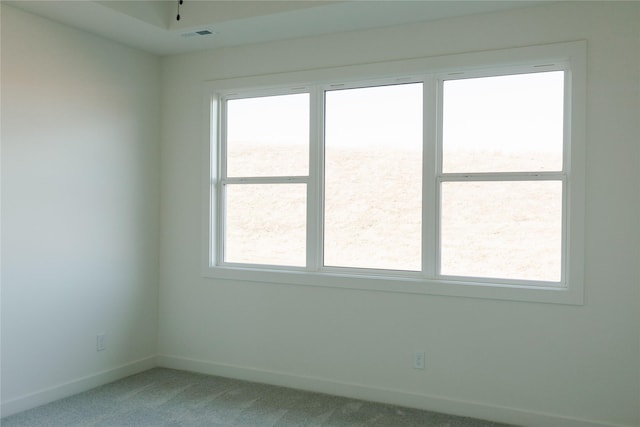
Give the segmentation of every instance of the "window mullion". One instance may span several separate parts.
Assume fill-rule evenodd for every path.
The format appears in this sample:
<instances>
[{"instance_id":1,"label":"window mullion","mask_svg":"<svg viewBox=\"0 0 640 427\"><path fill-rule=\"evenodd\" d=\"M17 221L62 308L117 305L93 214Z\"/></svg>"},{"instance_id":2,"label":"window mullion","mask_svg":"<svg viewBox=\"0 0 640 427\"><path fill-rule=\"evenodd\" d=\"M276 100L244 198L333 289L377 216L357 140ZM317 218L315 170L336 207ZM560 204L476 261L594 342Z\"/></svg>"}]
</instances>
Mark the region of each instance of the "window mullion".
<instances>
[{"instance_id":1,"label":"window mullion","mask_svg":"<svg viewBox=\"0 0 640 427\"><path fill-rule=\"evenodd\" d=\"M321 87L312 87L310 95L310 118L309 177L307 191L307 269L311 271L319 271L322 265L323 225L322 190L324 153L323 146L323 130L324 112L322 92Z\"/></svg>"},{"instance_id":2,"label":"window mullion","mask_svg":"<svg viewBox=\"0 0 640 427\"><path fill-rule=\"evenodd\" d=\"M427 76L424 81L423 90L423 146L422 219L422 266L423 274L428 277L435 277L437 262L438 211L439 207L438 198L437 178L439 169L439 145L438 141L439 129L438 120L440 108L436 79L431 76Z\"/></svg>"}]
</instances>

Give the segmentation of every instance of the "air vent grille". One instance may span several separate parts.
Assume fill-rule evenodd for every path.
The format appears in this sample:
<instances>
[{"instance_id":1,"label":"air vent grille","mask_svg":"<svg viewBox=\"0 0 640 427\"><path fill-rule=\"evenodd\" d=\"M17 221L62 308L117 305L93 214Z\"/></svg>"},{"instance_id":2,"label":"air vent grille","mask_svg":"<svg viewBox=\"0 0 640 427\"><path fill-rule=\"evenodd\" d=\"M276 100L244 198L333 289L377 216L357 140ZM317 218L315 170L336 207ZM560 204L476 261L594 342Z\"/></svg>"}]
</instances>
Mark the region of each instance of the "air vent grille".
<instances>
[{"instance_id":1,"label":"air vent grille","mask_svg":"<svg viewBox=\"0 0 640 427\"><path fill-rule=\"evenodd\" d=\"M213 31L209 29L200 29L202 30L198 30L181 33L181 36L185 38L190 38L194 37L207 36L214 35Z\"/></svg>"}]
</instances>

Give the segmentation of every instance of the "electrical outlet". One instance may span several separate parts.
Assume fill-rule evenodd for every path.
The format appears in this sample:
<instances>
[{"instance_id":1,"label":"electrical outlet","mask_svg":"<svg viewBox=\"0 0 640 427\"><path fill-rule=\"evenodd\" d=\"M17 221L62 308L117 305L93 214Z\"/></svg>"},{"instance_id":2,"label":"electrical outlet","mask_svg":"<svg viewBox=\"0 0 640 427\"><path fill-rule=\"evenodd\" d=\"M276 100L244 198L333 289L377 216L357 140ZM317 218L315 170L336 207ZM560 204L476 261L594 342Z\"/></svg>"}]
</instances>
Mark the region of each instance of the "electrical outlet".
<instances>
[{"instance_id":1,"label":"electrical outlet","mask_svg":"<svg viewBox=\"0 0 640 427\"><path fill-rule=\"evenodd\" d=\"M424 369L425 367L425 352L416 352L414 353L413 364L413 368L416 369Z\"/></svg>"},{"instance_id":2,"label":"electrical outlet","mask_svg":"<svg viewBox=\"0 0 640 427\"><path fill-rule=\"evenodd\" d=\"M99 334L97 335L96 344L97 352L106 350L106 334L102 333L104 334Z\"/></svg>"}]
</instances>

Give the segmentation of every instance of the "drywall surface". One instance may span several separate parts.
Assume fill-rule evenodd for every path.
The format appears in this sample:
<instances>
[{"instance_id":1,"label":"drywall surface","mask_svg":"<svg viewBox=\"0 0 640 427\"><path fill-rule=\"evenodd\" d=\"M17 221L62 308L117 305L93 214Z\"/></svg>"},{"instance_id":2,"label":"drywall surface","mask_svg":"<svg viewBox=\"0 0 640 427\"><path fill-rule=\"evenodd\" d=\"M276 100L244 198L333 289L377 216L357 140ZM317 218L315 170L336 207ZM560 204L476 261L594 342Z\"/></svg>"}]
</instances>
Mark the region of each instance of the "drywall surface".
<instances>
[{"instance_id":1,"label":"drywall surface","mask_svg":"<svg viewBox=\"0 0 640 427\"><path fill-rule=\"evenodd\" d=\"M162 213L159 323L159 351L162 364L357 396L528 425L638 425L639 372L639 214L638 115L640 2L567 2L519 10L389 28L262 44L163 58ZM201 276L202 206L203 82L207 80L568 41L586 39L588 48L587 119L585 304L581 306L485 300L207 279ZM417 349L426 351L426 370L412 370L412 355Z\"/></svg>"},{"instance_id":2,"label":"drywall surface","mask_svg":"<svg viewBox=\"0 0 640 427\"><path fill-rule=\"evenodd\" d=\"M4 415L110 378L156 354L159 203L159 100L160 66L158 58L2 5L2 399ZM106 350L97 352L96 335L106 333Z\"/></svg>"}]
</instances>

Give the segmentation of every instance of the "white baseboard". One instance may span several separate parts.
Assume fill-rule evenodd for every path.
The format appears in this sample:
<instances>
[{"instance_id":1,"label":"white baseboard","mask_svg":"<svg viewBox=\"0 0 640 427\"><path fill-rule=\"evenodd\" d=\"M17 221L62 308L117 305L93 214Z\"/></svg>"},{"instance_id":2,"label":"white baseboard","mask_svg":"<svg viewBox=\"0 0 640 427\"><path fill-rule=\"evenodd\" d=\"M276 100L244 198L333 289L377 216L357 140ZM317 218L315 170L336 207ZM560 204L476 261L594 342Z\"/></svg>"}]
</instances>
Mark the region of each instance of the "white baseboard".
<instances>
[{"instance_id":1,"label":"white baseboard","mask_svg":"<svg viewBox=\"0 0 640 427\"><path fill-rule=\"evenodd\" d=\"M147 358L142 359L107 370L80 378L55 386L9 400L1 403L0 412L3 418L53 401L68 397L140 372L153 368L157 366L156 356L152 356Z\"/></svg>"},{"instance_id":2,"label":"white baseboard","mask_svg":"<svg viewBox=\"0 0 640 427\"><path fill-rule=\"evenodd\" d=\"M622 425L567 417L519 409L490 405L482 403L458 400L445 397L434 396L336 381L329 379L296 375L285 373L192 359L170 355L158 355L157 360L158 366L168 368L257 382L346 397L392 404L415 408L524 426L547 427L633 427Z\"/></svg>"}]
</instances>

